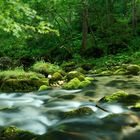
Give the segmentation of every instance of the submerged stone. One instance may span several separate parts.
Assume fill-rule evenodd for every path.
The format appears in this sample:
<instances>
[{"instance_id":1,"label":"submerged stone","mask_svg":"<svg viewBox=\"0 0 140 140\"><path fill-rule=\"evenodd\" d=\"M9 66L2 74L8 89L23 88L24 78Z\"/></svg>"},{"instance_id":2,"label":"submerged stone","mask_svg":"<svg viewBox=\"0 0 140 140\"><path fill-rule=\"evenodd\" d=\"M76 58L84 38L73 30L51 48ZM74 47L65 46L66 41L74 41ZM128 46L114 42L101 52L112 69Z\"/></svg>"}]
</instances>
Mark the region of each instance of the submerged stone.
<instances>
[{"instance_id":1,"label":"submerged stone","mask_svg":"<svg viewBox=\"0 0 140 140\"><path fill-rule=\"evenodd\" d=\"M87 107L80 107L82 108L75 109L71 111L65 112L64 114L64 118L68 118L79 117L90 115L94 112L93 111L91 108Z\"/></svg>"}]
</instances>

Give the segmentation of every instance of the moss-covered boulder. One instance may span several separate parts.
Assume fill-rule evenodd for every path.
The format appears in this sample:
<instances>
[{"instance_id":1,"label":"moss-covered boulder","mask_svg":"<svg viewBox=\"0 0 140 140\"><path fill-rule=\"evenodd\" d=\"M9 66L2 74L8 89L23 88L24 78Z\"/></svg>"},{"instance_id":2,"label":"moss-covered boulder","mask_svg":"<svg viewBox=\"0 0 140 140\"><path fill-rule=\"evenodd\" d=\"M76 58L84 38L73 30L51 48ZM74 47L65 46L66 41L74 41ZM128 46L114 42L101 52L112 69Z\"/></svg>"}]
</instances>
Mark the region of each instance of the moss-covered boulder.
<instances>
[{"instance_id":1,"label":"moss-covered boulder","mask_svg":"<svg viewBox=\"0 0 140 140\"><path fill-rule=\"evenodd\" d=\"M125 75L126 73L126 69L122 68L117 69L114 73L114 75Z\"/></svg>"},{"instance_id":2,"label":"moss-covered boulder","mask_svg":"<svg viewBox=\"0 0 140 140\"><path fill-rule=\"evenodd\" d=\"M111 114L106 117L102 119L104 123L104 125L106 128L107 129L118 131L122 130L124 127L125 131L127 129L126 126L130 129L131 126L133 128L139 124L139 120L138 116L134 115L136 114L130 113L132 114L127 113L123 113L121 114Z\"/></svg>"},{"instance_id":3,"label":"moss-covered boulder","mask_svg":"<svg viewBox=\"0 0 140 140\"><path fill-rule=\"evenodd\" d=\"M41 85L38 90L39 91L43 91L48 89L50 88L46 85Z\"/></svg>"},{"instance_id":4,"label":"moss-covered boulder","mask_svg":"<svg viewBox=\"0 0 140 140\"><path fill-rule=\"evenodd\" d=\"M63 76L58 72L55 72L49 80L50 85L51 84L55 83L60 80L62 80Z\"/></svg>"},{"instance_id":5,"label":"moss-covered boulder","mask_svg":"<svg viewBox=\"0 0 140 140\"><path fill-rule=\"evenodd\" d=\"M64 84L63 87L65 89L75 89L84 88L92 84L92 80L94 80L94 78L90 77L92 78L88 77L85 77L84 80L81 81L77 78L75 78Z\"/></svg>"},{"instance_id":6,"label":"moss-covered boulder","mask_svg":"<svg viewBox=\"0 0 140 140\"><path fill-rule=\"evenodd\" d=\"M127 74L138 75L140 70L140 66L139 66L135 64L133 64L129 65L126 69L127 69Z\"/></svg>"},{"instance_id":7,"label":"moss-covered boulder","mask_svg":"<svg viewBox=\"0 0 140 140\"><path fill-rule=\"evenodd\" d=\"M130 108L135 111L140 111L140 102L138 103L137 103L133 106Z\"/></svg>"},{"instance_id":8,"label":"moss-covered boulder","mask_svg":"<svg viewBox=\"0 0 140 140\"><path fill-rule=\"evenodd\" d=\"M76 65L75 62L71 61L69 62L64 62L61 66L64 71L68 72L73 70L76 69Z\"/></svg>"},{"instance_id":9,"label":"moss-covered boulder","mask_svg":"<svg viewBox=\"0 0 140 140\"><path fill-rule=\"evenodd\" d=\"M70 81L72 79L77 78L81 81L83 81L85 77L84 76L83 74L77 71L70 71L66 76L66 80Z\"/></svg>"},{"instance_id":10,"label":"moss-covered boulder","mask_svg":"<svg viewBox=\"0 0 140 140\"><path fill-rule=\"evenodd\" d=\"M115 103L113 102L117 103L121 103L125 105L134 105L135 103L140 101L140 96L132 94L129 94L123 91L119 91L115 93L114 93L111 95L105 96L101 99L100 100L99 102L103 102L104 104L104 102Z\"/></svg>"},{"instance_id":11,"label":"moss-covered boulder","mask_svg":"<svg viewBox=\"0 0 140 140\"><path fill-rule=\"evenodd\" d=\"M89 80L83 80L85 81L81 81L79 87L82 88L89 86L91 83L91 81Z\"/></svg>"},{"instance_id":12,"label":"moss-covered boulder","mask_svg":"<svg viewBox=\"0 0 140 140\"><path fill-rule=\"evenodd\" d=\"M33 133L19 129L13 126L9 126L9 127L2 128L0 131L0 139L3 140L25 140L26 139L27 140L36 139L36 137Z\"/></svg>"},{"instance_id":13,"label":"moss-covered boulder","mask_svg":"<svg viewBox=\"0 0 140 140\"><path fill-rule=\"evenodd\" d=\"M69 81L69 82L64 84L63 87L65 89L78 89L80 87L80 83L81 83L79 79L77 78L75 78Z\"/></svg>"},{"instance_id":14,"label":"moss-covered boulder","mask_svg":"<svg viewBox=\"0 0 140 140\"><path fill-rule=\"evenodd\" d=\"M36 62L32 67L32 70L36 72L38 72L44 74L46 77L50 74L52 74L60 70L60 67L58 65L50 64L52 63L47 63L43 61L38 61L40 62Z\"/></svg>"},{"instance_id":15,"label":"moss-covered boulder","mask_svg":"<svg viewBox=\"0 0 140 140\"><path fill-rule=\"evenodd\" d=\"M80 107L82 108L75 109L64 113L64 118L68 118L79 117L90 115L94 112L93 111L91 108L87 107Z\"/></svg>"},{"instance_id":16,"label":"moss-covered boulder","mask_svg":"<svg viewBox=\"0 0 140 140\"><path fill-rule=\"evenodd\" d=\"M45 84L42 80L38 80L22 79L6 79L8 80L1 81L0 84L0 91L7 92L27 92L36 91L38 90L40 86Z\"/></svg>"},{"instance_id":17,"label":"moss-covered boulder","mask_svg":"<svg viewBox=\"0 0 140 140\"><path fill-rule=\"evenodd\" d=\"M97 75L104 76L108 76L113 74L113 72L109 70L105 70L107 71L103 71Z\"/></svg>"}]
</instances>

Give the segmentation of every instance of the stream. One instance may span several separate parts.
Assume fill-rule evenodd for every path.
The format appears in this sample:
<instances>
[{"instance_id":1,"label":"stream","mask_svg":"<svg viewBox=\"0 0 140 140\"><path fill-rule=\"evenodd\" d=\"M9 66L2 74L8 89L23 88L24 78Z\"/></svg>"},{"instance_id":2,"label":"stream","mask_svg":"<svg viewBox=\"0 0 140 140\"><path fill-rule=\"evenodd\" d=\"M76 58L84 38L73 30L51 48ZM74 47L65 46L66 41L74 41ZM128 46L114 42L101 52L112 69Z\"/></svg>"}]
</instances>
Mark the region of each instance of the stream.
<instances>
[{"instance_id":1,"label":"stream","mask_svg":"<svg viewBox=\"0 0 140 140\"><path fill-rule=\"evenodd\" d=\"M10 94L2 93L0 95L0 126L9 126L13 125L24 130L28 130L38 135L38 140L130 140L138 140L140 137L140 128L139 121L140 113L131 111L130 109L125 107L120 104L101 104L100 107L96 105L99 99L106 95L108 95L119 90L123 90L129 93L140 94L140 77L138 76L129 77L119 76L104 76L100 77L96 77L92 87L86 89L72 90L68 90L56 89L44 91L37 93L14 93ZM61 117L61 114L81 107L88 107L92 109L93 113L88 115L78 117L66 118ZM70 100L67 97L68 95L73 95Z\"/></svg>"}]
</instances>

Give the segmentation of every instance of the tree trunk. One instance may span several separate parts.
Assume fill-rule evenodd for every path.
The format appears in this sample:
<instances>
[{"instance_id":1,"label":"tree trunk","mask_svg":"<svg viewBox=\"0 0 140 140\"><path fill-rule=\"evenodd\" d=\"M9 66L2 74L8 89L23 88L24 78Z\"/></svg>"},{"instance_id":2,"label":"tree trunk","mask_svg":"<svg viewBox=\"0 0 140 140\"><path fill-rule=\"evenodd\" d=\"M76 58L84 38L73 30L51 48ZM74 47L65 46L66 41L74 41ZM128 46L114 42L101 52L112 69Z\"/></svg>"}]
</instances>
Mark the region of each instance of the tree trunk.
<instances>
[{"instance_id":1,"label":"tree trunk","mask_svg":"<svg viewBox=\"0 0 140 140\"><path fill-rule=\"evenodd\" d=\"M82 50L83 52L86 48L87 44L87 40L88 28L88 13L87 0L82 0L83 8L83 20L82 24L83 22L82 27Z\"/></svg>"},{"instance_id":2,"label":"tree trunk","mask_svg":"<svg viewBox=\"0 0 140 140\"><path fill-rule=\"evenodd\" d=\"M132 27L133 35L136 35L136 24L137 20L136 15L136 0L132 0Z\"/></svg>"}]
</instances>

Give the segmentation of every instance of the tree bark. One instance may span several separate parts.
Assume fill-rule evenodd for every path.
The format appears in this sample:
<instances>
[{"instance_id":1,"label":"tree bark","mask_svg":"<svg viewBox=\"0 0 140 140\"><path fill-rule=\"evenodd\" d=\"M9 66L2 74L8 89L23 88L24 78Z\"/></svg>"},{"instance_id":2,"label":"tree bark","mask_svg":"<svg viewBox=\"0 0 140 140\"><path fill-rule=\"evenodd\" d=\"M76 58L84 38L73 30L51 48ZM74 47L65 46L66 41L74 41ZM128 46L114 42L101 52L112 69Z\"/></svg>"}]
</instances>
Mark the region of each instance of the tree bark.
<instances>
[{"instance_id":1,"label":"tree bark","mask_svg":"<svg viewBox=\"0 0 140 140\"><path fill-rule=\"evenodd\" d=\"M82 51L84 51L85 50L87 46L87 42L88 28L88 13L87 0L82 0L83 8L83 16L82 29Z\"/></svg>"},{"instance_id":2,"label":"tree bark","mask_svg":"<svg viewBox=\"0 0 140 140\"><path fill-rule=\"evenodd\" d=\"M136 35L136 24L137 20L136 15L136 0L132 0L132 25L133 35Z\"/></svg>"}]
</instances>

